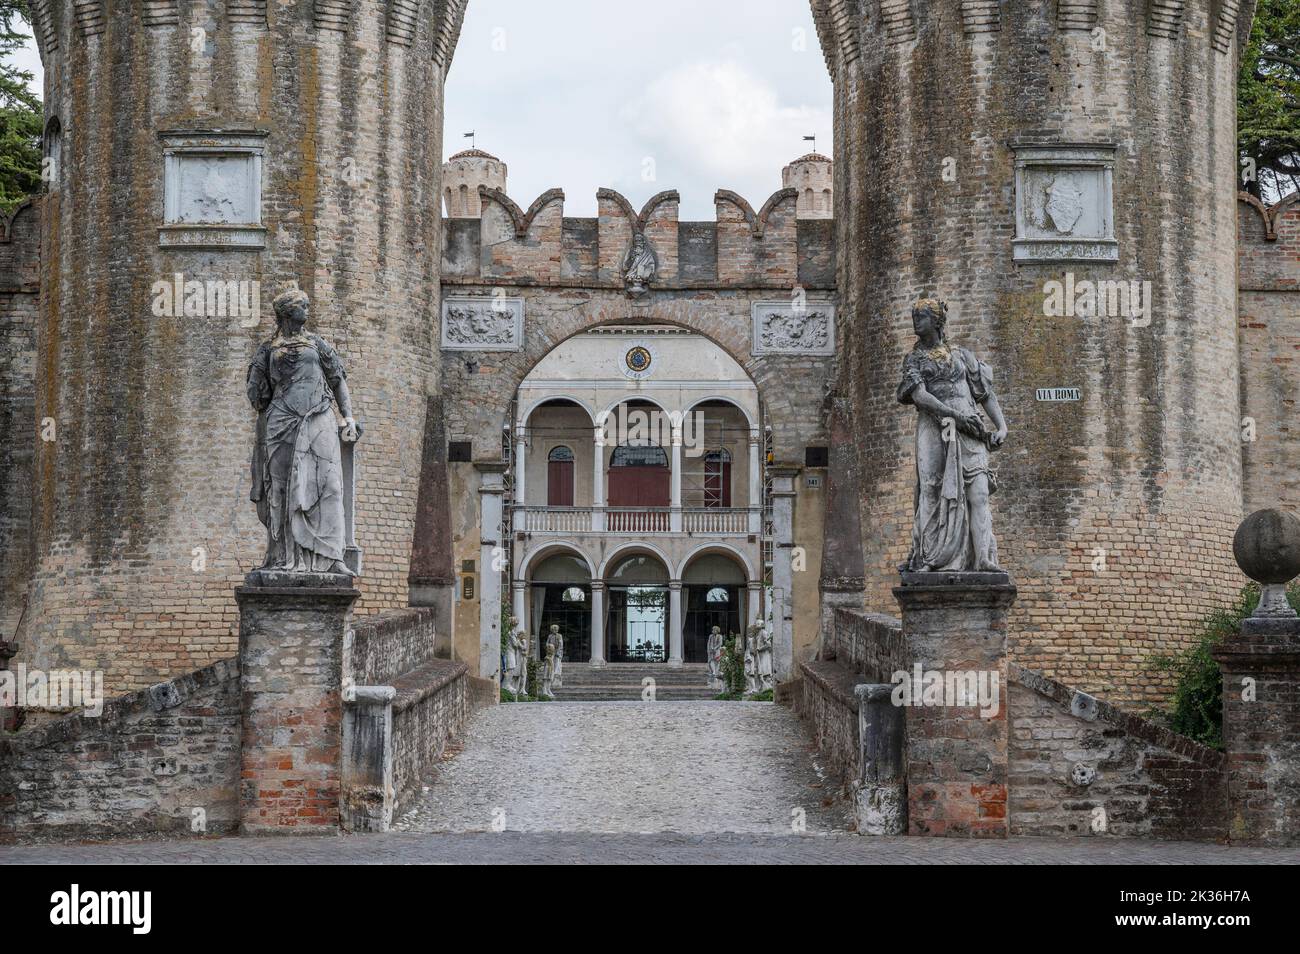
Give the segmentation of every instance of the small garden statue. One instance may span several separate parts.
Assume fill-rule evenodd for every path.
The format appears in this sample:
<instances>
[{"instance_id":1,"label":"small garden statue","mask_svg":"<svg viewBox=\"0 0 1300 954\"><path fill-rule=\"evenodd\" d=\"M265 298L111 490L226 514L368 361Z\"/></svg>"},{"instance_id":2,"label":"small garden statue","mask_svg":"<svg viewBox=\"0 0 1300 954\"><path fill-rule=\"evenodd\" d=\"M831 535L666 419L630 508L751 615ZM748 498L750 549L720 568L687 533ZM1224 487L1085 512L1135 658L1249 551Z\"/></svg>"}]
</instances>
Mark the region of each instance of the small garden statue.
<instances>
[{"instance_id":1,"label":"small garden statue","mask_svg":"<svg viewBox=\"0 0 1300 954\"><path fill-rule=\"evenodd\" d=\"M538 692L538 698L553 699L553 686L557 665L557 653L555 644L548 644L546 648L546 655L543 664L541 679L541 686Z\"/></svg>"},{"instance_id":2,"label":"small garden statue","mask_svg":"<svg viewBox=\"0 0 1300 954\"><path fill-rule=\"evenodd\" d=\"M745 678L745 695L753 694L760 691L758 677L757 658L755 652L755 626L749 629L745 641L743 662Z\"/></svg>"},{"instance_id":3,"label":"small garden statue","mask_svg":"<svg viewBox=\"0 0 1300 954\"><path fill-rule=\"evenodd\" d=\"M995 474L989 465L989 453L1002 446L1007 436L1006 422L993 389L991 369L971 351L949 346L945 338L947 305L936 299L922 299L913 306L912 321L918 344L905 359L896 399L917 408L915 510L910 555L901 569L906 572L953 571L1000 572L988 498L996 489ZM979 410L982 405L995 429L989 430Z\"/></svg>"},{"instance_id":4,"label":"small garden statue","mask_svg":"<svg viewBox=\"0 0 1300 954\"><path fill-rule=\"evenodd\" d=\"M506 667L502 674L502 688L517 697L527 692L528 640L527 633L518 623L517 618L512 616L510 620L510 632L507 643Z\"/></svg>"},{"instance_id":5,"label":"small garden statue","mask_svg":"<svg viewBox=\"0 0 1300 954\"><path fill-rule=\"evenodd\" d=\"M753 652L755 659L755 671L756 691L761 692L774 689L773 672L773 640L770 632L765 625L760 624L752 629L751 636L753 643Z\"/></svg>"},{"instance_id":6,"label":"small garden statue","mask_svg":"<svg viewBox=\"0 0 1300 954\"><path fill-rule=\"evenodd\" d=\"M555 688L562 688L562 669L564 650L564 642L563 637L557 624L551 624L547 638L547 654L554 648L554 667L553 680Z\"/></svg>"},{"instance_id":7,"label":"small garden statue","mask_svg":"<svg viewBox=\"0 0 1300 954\"><path fill-rule=\"evenodd\" d=\"M713 626L711 630L707 645L708 685L710 689L719 692L724 692L727 688L722 675L722 659L724 651L724 638L719 626Z\"/></svg>"}]
</instances>

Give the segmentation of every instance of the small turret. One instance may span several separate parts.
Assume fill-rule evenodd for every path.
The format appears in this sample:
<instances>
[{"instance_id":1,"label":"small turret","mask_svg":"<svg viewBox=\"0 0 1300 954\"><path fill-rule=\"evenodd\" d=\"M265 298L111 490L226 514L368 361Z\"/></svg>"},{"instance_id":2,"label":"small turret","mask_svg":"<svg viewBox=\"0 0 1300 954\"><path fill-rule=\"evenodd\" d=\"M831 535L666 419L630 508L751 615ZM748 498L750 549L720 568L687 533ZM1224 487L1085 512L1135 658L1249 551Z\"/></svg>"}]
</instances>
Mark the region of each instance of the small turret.
<instances>
[{"instance_id":1,"label":"small turret","mask_svg":"<svg viewBox=\"0 0 1300 954\"><path fill-rule=\"evenodd\" d=\"M481 218L481 202L478 189L481 184L505 193L506 187L507 166L498 158L482 150L468 149L451 156L443 167L443 192L447 216L453 218Z\"/></svg>"},{"instance_id":2,"label":"small turret","mask_svg":"<svg viewBox=\"0 0 1300 954\"><path fill-rule=\"evenodd\" d=\"M800 219L829 219L833 217L833 160L818 153L810 153L794 160L784 168L782 173L783 187L797 189L799 193L796 208L796 216Z\"/></svg>"}]
</instances>

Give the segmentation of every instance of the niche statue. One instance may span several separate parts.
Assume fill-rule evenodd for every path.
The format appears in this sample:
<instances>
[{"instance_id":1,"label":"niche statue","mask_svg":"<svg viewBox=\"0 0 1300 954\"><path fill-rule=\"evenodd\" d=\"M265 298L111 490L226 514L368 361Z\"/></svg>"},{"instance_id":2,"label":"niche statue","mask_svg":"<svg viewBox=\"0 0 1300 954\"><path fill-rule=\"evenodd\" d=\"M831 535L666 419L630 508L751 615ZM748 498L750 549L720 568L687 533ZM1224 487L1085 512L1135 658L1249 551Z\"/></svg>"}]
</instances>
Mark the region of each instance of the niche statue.
<instances>
[{"instance_id":1,"label":"niche statue","mask_svg":"<svg viewBox=\"0 0 1300 954\"><path fill-rule=\"evenodd\" d=\"M921 299L911 311L917 345L905 359L897 396L900 403L913 405L917 408L915 512L910 555L900 570L914 572L947 571L1000 572L988 498L996 489L995 474L989 465L989 453L1003 445L1008 429L993 388L990 367L965 348L950 347L945 338L947 305L936 299ZM978 409L982 406L994 426L990 431Z\"/></svg>"},{"instance_id":2,"label":"niche statue","mask_svg":"<svg viewBox=\"0 0 1300 954\"><path fill-rule=\"evenodd\" d=\"M258 413L256 440L252 460L252 500L256 502L259 519L267 528L267 551L261 569L314 574L356 575L345 565L344 489L341 442L356 442L358 434L342 360L325 339L304 330L311 309L307 295L296 288L278 295L273 302L277 330L273 337L260 345L248 370L247 396ZM341 429L336 420L335 404L344 420Z\"/></svg>"}]
</instances>

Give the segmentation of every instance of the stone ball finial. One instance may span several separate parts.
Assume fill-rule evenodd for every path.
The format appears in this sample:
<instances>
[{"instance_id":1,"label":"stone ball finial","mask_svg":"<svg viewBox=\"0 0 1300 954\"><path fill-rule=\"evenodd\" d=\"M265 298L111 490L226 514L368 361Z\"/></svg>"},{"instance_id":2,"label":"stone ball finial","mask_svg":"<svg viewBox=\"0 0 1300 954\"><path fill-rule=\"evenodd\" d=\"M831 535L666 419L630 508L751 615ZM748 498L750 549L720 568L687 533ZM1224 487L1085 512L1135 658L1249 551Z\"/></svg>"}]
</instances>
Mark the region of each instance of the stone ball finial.
<instances>
[{"instance_id":1,"label":"stone ball finial","mask_svg":"<svg viewBox=\"0 0 1300 954\"><path fill-rule=\"evenodd\" d=\"M1251 579L1262 584L1285 584L1300 574L1300 518L1286 511L1271 508L1256 511L1244 519L1234 535L1233 548L1234 556L1243 573Z\"/></svg>"}]
</instances>

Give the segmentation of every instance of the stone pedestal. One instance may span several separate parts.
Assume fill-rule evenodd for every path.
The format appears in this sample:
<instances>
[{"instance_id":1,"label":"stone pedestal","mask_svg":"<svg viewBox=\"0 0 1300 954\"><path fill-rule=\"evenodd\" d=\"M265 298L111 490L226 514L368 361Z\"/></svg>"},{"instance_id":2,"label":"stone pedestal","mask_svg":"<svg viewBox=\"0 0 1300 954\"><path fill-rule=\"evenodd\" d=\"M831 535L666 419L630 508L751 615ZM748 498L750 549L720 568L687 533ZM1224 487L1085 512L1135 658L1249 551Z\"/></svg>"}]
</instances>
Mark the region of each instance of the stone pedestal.
<instances>
[{"instance_id":1,"label":"stone pedestal","mask_svg":"<svg viewBox=\"0 0 1300 954\"><path fill-rule=\"evenodd\" d=\"M1292 618L1250 618L1243 621L1239 636L1222 644L1213 655L1222 669L1223 737L1229 772L1227 812L1230 836L1234 842L1288 846L1300 845L1300 619Z\"/></svg>"},{"instance_id":2,"label":"stone pedestal","mask_svg":"<svg viewBox=\"0 0 1300 954\"><path fill-rule=\"evenodd\" d=\"M1008 745L1006 615L1018 592L1006 573L902 573L902 585L893 590L901 608L902 629L914 670L899 696L906 710L908 819L910 834L958 837L1006 837L1008 831L1007 808Z\"/></svg>"},{"instance_id":3,"label":"stone pedestal","mask_svg":"<svg viewBox=\"0 0 1300 954\"><path fill-rule=\"evenodd\" d=\"M397 693L393 686L351 686L344 689L343 697L344 705L342 739L341 798L341 824L345 830L356 832L382 832L390 829L395 803L393 776L393 702Z\"/></svg>"},{"instance_id":4,"label":"stone pedestal","mask_svg":"<svg viewBox=\"0 0 1300 954\"><path fill-rule=\"evenodd\" d=\"M893 704L893 684L860 684L855 687L859 718L859 754L861 776L855 788L855 813L860 833L870 835L898 835L907 832L907 808L904 747L905 731L904 709Z\"/></svg>"},{"instance_id":5,"label":"stone pedestal","mask_svg":"<svg viewBox=\"0 0 1300 954\"><path fill-rule=\"evenodd\" d=\"M248 834L299 834L336 832L340 823L343 644L352 605L359 594L345 577L328 577L255 571L234 591L240 610L240 670L243 719L240 793L241 832Z\"/></svg>"}]
</instances>

